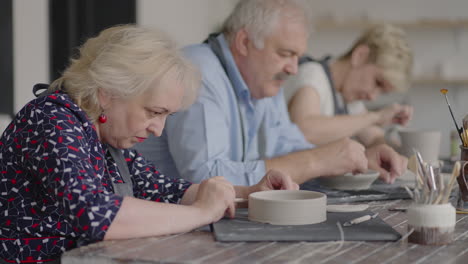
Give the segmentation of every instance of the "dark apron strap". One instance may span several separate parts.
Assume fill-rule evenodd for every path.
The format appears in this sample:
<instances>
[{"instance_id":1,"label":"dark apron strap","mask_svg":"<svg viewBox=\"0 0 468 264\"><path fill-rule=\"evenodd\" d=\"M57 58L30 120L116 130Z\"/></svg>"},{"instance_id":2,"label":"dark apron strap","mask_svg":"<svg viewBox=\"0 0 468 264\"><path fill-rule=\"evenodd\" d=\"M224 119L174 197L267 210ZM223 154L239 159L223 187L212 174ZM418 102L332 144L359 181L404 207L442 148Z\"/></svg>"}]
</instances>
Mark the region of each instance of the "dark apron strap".
<instances>
[{"instance_id":1,"label":"dark apron strap","mask_svg":"<svg viewBox=\"0 0 468 264\"><path fill-rule=\"evenodd\" d=\"M329 65L329 61L331 58L331 56L327 56L320 60L317 60L309 56L304 56L299 59L299 65L300 65L307 62L316 62L320 64L324 70L325 73L328 79L331 89L333 98L334 106L334 113L335 115L339 115L348 114L348 109L346 104L343 100L339 101L338 98L335 85L334 84L332 77L331 72Z\"/></svg>"},{"instance_id":2,"label":"dark apron strap","mask_svg":"<svg viewBox=\"0 0 468 264\"><path fill-rule=\"evenodd\" d=\"M218 59L223 68L231 83L232 86L233 82L231 77L227 69L227 61L223 54L221 45L218 40L217 37L220 33L211 33L207 39L203 42L209 45L211 49ZM243 116L240 109L239 103L239 99L237 98L237 94L234 92L236 95L236 99L238 107L238 110L240 118L242 142L242 148L243 146L241 161L245 161L246 154L245 152L247 147L246 146L246 142L243 123Z\"/></svg>"},{"instance_id":3,"label":"dark apron strap","mask_svg":"<svg viewBox=\"0 0 468 264\"><path fill-rule=\"evenodd\" d=\"M114 189L115 194L123 196L127 196L134 197L133 190L132 180L129 172L128 165L121 151L121 150L115 148L109 145L107 145L108 149L110 153L117 165L117 167L123 179L123 183L116 183L112 181L112 185Z\"/></svg>"},{"instance_id":4,"label":"dark apron strap","mask_svg":"<svg viewBox=\"0 0 468 264\"><path fill-rule=\"evenodd\" d=\"M223 54L221 45L218 40L217 37L221 34L219 33L211 33L208 37L203 43L205 43L209 45L211 49L218 59L227 75L231 82L231 78L227 70L227 61Z\"/></svg>"},{"instance_id":5,"label":"dark apron strap","mask_svg":"<svg viewBox=\"0 0 468 264\"><path fill-rule=\"evenodd\" d=\"M47 84L38 83L33 86L33 94L37 97L46 96L52 94L50 93L52 92L48 91L49 85Z\"/></svg>"}]
</instances>

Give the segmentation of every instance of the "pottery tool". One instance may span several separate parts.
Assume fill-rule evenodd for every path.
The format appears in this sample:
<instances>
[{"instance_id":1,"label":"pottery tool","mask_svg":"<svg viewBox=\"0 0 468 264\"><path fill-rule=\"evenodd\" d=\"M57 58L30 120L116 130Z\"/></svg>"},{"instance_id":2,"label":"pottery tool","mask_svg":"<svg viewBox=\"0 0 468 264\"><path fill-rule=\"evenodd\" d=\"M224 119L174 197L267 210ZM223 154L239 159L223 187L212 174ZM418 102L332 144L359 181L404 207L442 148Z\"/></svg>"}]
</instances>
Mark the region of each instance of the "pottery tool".
<instances>
[{"instance_id":1,"label":"pottery tool","mask_svg":"<svg viewBox=\"0 0 468 264\"><path fill-rule=\"evenodd\" d=\"M429 175L426 164L423 160L422 156L421 155L417 150L413 149L414 152L418 162L418 166L417 166L420 172L421 180L422 183L421 186L416 186L415 190L419 189L420 193L421 194L419 198L422 200L422 203L427 203L430 198L431 186L429 180Z\"/></svg>"},{"instance_id":2,"label":"pottery tool","mask_svg":"<svg viewBox=\"0 0 468 264\"><path fill-rule=\"evenodd\" d=\"M239 203L248 202L248 199L244 198L235 198L234 201L235 203Z\"/></svg>"},{"instance_id":3,"label":"pottery tool","mask_svg":"<svg viewBox=\"0 0 468 264\"><path fill-rule=\"evenodd\" d=\"M236 208L247 208L248 206L248 199L244 198L235 198L234 201Z\"/></svg>"},{"instance_id":4,"label":"pottery tool","mask_svg":"<svg viewBox=\"0 0 468 264\"><path fill-rule=\"evenodd\" d=\"M378 213L376 213L372 215L365 215L351 220L344 223L343 226L346 227L362 223L368 221L377 217L378 215Z\"/></svg>"},{"instance_id":5,"label":"pottery tool","mask_svg":"<svg viewBox=\"0 0 468 264\"><path fill-rule=\"evenodd\" d=\"M408 186L404 185L403 187L404 187L408 194L409 194L410 198L414 200L415 196L414 198L414 193L412 192Z\"/></svg>"},{"instance_id":6,"label":"pottery tool","mask_svg":"<svg viewBox=\"0 0 468 264\"><path fill-rule=\"evenodd\" d=\"M327 205L326 209L328 213L329 212L336 212L340 213L349 212L357 212L366 210L370 206L367 204L335 204L331 205Z\"/></svg>"},{"instance_id":7,"label":"pottery tool","mask_svg":"<svg viewBox=\"0 0 468 264\"><path fill-rule=\"evenodd\" d=\"M401 212L406 212L408 208L402 207L392 207L394 208L389 208L388 211Z\"/></svg>"},{"instance_id":8,"label":"pottery tool","mask_svg":"<svg viewBox=\"0 0 468 264\"><path fill-rule=\"evenodd\" d=\"M408 168L415 176L416 184L416 188L423 185L424 184L420 174L418 170L418 161L415 154L411 156L408 161Z\"/></svg>"},{"instance_id":9,"label":"pottery tool","mask_svg":"<svg viewBox=\"0 0 468 264\"><path fill-rule=\"evenodd\" d=\"M460 167L461 169L460 163L458 160L453 167L452 175L448 184L440 194L436 201L436 203L441 202L442 204L448 202L452 189L457 177L460 175Z\"/></svg>"},{"instance_id":10,"label":"pottery tool","mask_svg":"<svg viewBox=\"0 0 468 264\"><path fill-rule=\"evenodd\" d=\"M415 204L444 204L448 203L455 182L460 173L460 168L461 166L459 161L456 162L453 168L452 175L448 184L445 184L440 173L440 169L432 165L425 163L418 151L415 150L415 157L410 158L408 167L411 171L416 172L416 184L415 188L411 190L408 186L403 186L408 193Z\"/></svg>"},{"instance_id":11,"label":"pottery tool","mask_svg":"<svg viewBox=\"0 0 468 264\"><path fill-rule=\"evenodd\" d=\"M448 91L447 89L442 89L439 91L443 94L444 94L446 101L447 104L451 115L455 125L456 129L463 144L465 145L465 142L462 137L463 129L459 127L457 123L453 114L453 112L450 103L449 103L447 95Z\"/></svg>"}]
</instances>

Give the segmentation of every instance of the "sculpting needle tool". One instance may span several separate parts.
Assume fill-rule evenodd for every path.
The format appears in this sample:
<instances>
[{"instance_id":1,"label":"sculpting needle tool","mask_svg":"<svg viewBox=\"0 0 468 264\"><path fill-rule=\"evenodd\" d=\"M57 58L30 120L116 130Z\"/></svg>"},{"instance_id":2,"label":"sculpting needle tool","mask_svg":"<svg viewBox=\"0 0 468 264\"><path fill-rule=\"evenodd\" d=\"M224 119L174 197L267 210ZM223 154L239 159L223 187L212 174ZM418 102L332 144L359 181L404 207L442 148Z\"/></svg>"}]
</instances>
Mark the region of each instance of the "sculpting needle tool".
<instances>
[{"instance_id":1,"label":"sculpting needle tool","mask_svg":"<svg viewBox=\"0 0 468 264\"><path fill-rule=\"evenodd\" d=\"M344 223L343 226L345 227L354 225L359 224L363 222L365 222L375 218L378 216L378 213L376 213L372 215L366 215L356 218L353 219Z\"/></svg>"}]
</instances>

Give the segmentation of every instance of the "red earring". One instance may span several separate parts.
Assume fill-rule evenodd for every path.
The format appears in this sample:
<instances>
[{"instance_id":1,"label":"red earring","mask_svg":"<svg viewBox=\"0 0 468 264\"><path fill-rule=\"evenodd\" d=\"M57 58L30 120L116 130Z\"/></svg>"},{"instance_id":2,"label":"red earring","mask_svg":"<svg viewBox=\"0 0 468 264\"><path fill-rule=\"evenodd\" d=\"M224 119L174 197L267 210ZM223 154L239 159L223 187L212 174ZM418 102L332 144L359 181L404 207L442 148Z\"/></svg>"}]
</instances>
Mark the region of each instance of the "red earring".
<instances>
[{"instance_id":1,"label":"red earring","mask_svg":"<svg viewBox=\"0 0 468 264\"><path fill-rule=\"evenodd\" d=\"M107 121L107 116L106 115L102 113L99 117L98 119L100 123L106 123Z\"/></svg>"}]
</instances>

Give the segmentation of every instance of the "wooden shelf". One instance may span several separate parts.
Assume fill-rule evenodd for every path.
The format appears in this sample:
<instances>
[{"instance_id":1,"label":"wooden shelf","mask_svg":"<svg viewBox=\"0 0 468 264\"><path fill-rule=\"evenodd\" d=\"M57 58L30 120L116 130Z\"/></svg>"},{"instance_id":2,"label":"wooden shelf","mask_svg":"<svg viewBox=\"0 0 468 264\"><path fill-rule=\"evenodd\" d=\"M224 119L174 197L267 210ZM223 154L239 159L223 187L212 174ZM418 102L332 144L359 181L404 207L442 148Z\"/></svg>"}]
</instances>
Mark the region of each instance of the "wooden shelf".
<instances>
[{"instance_id":1,"label":"wooden shelf","mask_svg":"<svg viewBox=\"0 0 468 264\"><path fill-rule=\"evenodd\" d=\"M417 78L412 81L413 85L434 85L453 86L468 86L468 79L446 79L428 78Z\"/></svg>"},{"instance_id":2,"label":"wooden shelf","mask_svg":"<svg viewBox=\"0 0 468 264\"><path fill-rule=\"evenodd\" d=\"M394 25L398 26L404 29L458 29L456 28L468 29L468 19L452 20L445 20L425 19L421 20L404 22L400 22L369 20L351 20L338 22L334 20L328 20L324 19L322 20L318 20L315 24L315 31L340 30L363 29L375 24L384 23L390 23Z\"/></svg>"}]
</instances>

